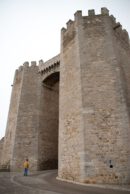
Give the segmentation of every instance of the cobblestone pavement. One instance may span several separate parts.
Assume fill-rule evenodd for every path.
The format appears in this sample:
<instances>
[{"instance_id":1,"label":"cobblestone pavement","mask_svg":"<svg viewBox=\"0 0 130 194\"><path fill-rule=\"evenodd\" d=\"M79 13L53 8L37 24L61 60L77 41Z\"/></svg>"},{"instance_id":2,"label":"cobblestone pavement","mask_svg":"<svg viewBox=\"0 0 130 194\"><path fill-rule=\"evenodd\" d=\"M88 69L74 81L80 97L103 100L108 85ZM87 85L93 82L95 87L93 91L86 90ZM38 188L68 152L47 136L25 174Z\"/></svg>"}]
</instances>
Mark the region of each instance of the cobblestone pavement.
<instances>
[{"instance_id":1,"label":"cobblestone pavement","mask_svg":"<svg viewBox=\"0 0 130 194\"><path fill-rule=\"evenodd\" d=\"M0 194L126 194L130 193L130 186L125 186L97 185L87 185L87 186L76 184L63 182L56 179L57 174L57 170L50 170L52 171L47 171L31 173L28 177L24 177L22 173L16 173L0 172Z\"/></svg>"}]
</instances>

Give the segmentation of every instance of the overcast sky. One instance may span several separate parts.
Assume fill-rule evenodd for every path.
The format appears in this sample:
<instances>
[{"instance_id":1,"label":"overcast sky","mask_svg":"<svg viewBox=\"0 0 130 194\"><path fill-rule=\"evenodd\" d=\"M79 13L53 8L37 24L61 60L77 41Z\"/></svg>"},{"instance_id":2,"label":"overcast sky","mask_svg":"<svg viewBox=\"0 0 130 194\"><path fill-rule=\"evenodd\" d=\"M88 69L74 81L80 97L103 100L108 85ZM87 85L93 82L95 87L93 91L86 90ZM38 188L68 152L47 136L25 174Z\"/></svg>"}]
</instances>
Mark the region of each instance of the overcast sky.
<instances>
[{"instance_id":1,"label":"overcast sky","mask_svg":"<svg viewBox=\"0 0 130 194\"><path fill-rule=\"evenodd\" d=\"M99 14L101 7L106 7L110 10L110 14L114 15L118 21L122 24L123 28L127 30L130 35L130 0L0 0L0 89L1 93L0 98L0 138L4 136L5 131L9 107L11 92L11 85L13 81L15 69L16 69L26 61L39 61L41 58L45 61L51 58L56 55L60 53L60 31L62 27L66 27L66 22L70 19L74 20L74 13L78 10L82 10L83 15L87 15L89 9L95 9L96 14Z\"/></svg>"}]
</instances>

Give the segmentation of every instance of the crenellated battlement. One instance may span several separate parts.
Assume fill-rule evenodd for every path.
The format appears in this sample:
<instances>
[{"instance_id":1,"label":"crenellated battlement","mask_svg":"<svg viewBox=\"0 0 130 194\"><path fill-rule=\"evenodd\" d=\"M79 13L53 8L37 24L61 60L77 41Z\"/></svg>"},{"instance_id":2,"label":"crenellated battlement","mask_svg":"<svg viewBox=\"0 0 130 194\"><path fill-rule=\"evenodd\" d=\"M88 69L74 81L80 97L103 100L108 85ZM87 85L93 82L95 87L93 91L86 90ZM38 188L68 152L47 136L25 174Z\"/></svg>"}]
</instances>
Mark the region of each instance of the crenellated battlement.
<instances>
[{"instance_id":1,"label":"crenellated battlement","mask_svg":"<svg viewBox=\"0 0 130 194\"><path fill-rule=\"evenodd\" d=\"M31 61L29 65L29 63L30 62L26 61L22 64L24 65L19 66L19 68L15 71L19 72L23 71L25 69L38 67L37 62L35 61Z\"/></svg>"},{"instance_id":2,"label":"crenellated battlement","mask_svg":"<svg viewBox=\"0 0 130 194\"><path fill-rule=\"evenodd\" d=\"M29 67L29 62L27 61L23 63L24 68L25 67Z\"/></svg>"},{"instance_id":3,"label":"crenellated battlement","mask_svg":"<svg viewBox=\"0 0 130 194\"><path fill-rule=\"evenodd\" d=\"M102 7L104 8L101 8L101 15L106 16L106 15L109 16L109 11L106 7Z\"/></svg>"},{"instance_id":4,"label":"crenellated battlement","mask_svg":"<svg viewBox=\"0 0 130 194\"><path fill-rule=\"evenodd\" d=\"M66 28L62 28L61 31L61 32L65 33L67 31L72 30L72 27L74 27L75 23L80 20L84 18L87 19L88 19L94 16L95 17L100 15L95 15L95 11L93 8L92 10L88 10L88 16L82 16L82 11L80 10L76 11L76 13L74 15L74 21L70 20L66 23ZM103 7L102 9L101 7L101 12L100 16L109 16L109 10L107 8Z\"/></svg>"},{"instance_id":5,"label":"crenellated battlement","mask_svg":"<svg viewBox=\"0 0 130 194\"><path fill-rule=\"evenodd\" d=\"M122 43L123 43L123 46L125 46L129 47L130 46L129 41L129 37L128 32L124 29L122 29L122 25L118 22L115 21L117 20L113 21L113 25L112 25L114 33L114 34L118 40Z\"/></svg>"},{"instance_id":6,"label":"crenellated battlement","mask_svg":"<svg viewBox=\"0 0 130 194\"><path fill-rule=\"evenodd\" d=\"M16 69L16 73L15 76L17 80L20 74L24 72L24 70L26 70L37 68L37 72L38 72L44 77L48 76L50 73L55 72L59 72L60 70L59 71L60 67L60 54L59 54L54 57L45 62L41 59L40 61L39 59L39 64L37 65L36 61L32 61L31 60L30 65L28 61L25 61L21 67L20 65L18 69ZM68 25L72 25L70 23L72 22L70 20Z\"/></svg>"},{"instance_id":7,"label":"crenellated battlement","mask_svg":"<svg viewBox=\"0 0 130 194\"><path fill-rule=\"evenodd\" d=\"M72 26L73 28L74 22L75 21L70 20L65 24L67 25L67 29L71 28Z\"/></svg>"},{"instance_id":8,"label":"crenellated battlement","mask_svg":"<svg viewBox=\"0 0 130 194\"><path fill-rule=\"evenodd\" d=\"M102 36L105 31L105 26L108 22L110 26L109 30L115 35L115 36L122 45L128 47L130 46L129 39L129 37L128 32L124 29L122 29L122 25L118 22L117 22L115 17L113 15L109 15L109 11L106 7L102 7L100 13L101 14L95 14L95 10L93 9L88 10L88 14L87 16L83 16L81 10L76 11L74 15L74 20L68 20L68 22L66 24L66 28L62 27L61 32L64 38L64 45L68 45L74 38L76 34L76 28L77 28L81 25L86 29L86 33L88 33L88 37L90 37L94 36L94 37L98 36ZM36 61L31 61L30 65L28 61L25 61L22 66L19 67L17 71L19 72L23 71L23 69L33 68L38 67L39 70L38 71L43 74L43 73L48 72L51 70L49 69L53 69L56 64L60 64L60 54L45 62L42 60L40 60L38 66L37 65ZM95 30L97 33L93 35L92 30L91 31L92 27L94 29L95 27ZM107 19L107 23L106 21Z\"/></svg>"},{"instance_id":9,"label":"crenellated battlement","mask_svg":"<svg viewBox=\"0 0 130 194\"><path fill-rule=\"evenodd\" d=\"M31 67L35 67L37 65L36 61L31 61Z\"/></svg>"},{"instance_id":10,"label":"crenellated battlement","mask_svg":"<svg viewBox=\"0 0 130 194\"><path fill-rule=\"evenodd\" d=\"M14 80L12 85L10 86L14 86L15 83L20 83L22 80L23 74L24 76L25 70L28 74L30 71L30 70L36 72L38 72L38 67L36 61L32 61L31 60L30 65L28 61L26 61L23 63L24 64L18 67L20 68L16 69L15 74Z\"/></svg>"},{"instance_id":11,"label":"crenellated battlement","mask_svg":"<svg viewBox=\"0 0 130 194\"><path fill-rule=\"evenodd\" d=\"M76 28L77 27L81 25L85 25L85 27L89 30L92 26L96 28L96 25L98 29L99 27L99 25L105 28L106 19L108 24L109 21L110 25L112 31L113 29L115 36L120 40L118 41L124 42L128 47L129 45L129 37L127 31L123 29L122 28L121 24L118 22L116 22L116 18L112 15L109 15L109 11L107 8L103 7L104 8L101 8L100 14L95 15L95 11L94 9L88 10L88 14L87 16L83 16L81 10L78 10L74 15L74 21L70 20L66 23L66 28L63 27L61 30L61 34L62 34L64 38L71 40L73 39L75 34ZM66 40L65 43L66 45Z\"/></svg>"},{"instance_id":12,"label":"crenellated battlement","mask_svg":"<svg viewBox=\"0 0 130 194\"><path fill-rule=\"evenodd\" d=\"M43 73L43 72L47 71L51 68L60 63L60 54L57 55L49 60L45 62L42 61L44 60L40 60L39 63L39 72Z\"/></svg>"},{"instance_id":13,"label":"crenellated battlement","mask_svg":"<svg viewBox=\"0 0 130 194\"><path fill-rule=\"evenodd\" d=\"M44 63L43 60L40 60L39 63L39 72L42 76L43 80L44 79L51 74L55 72L59 72L60 70L60 54L57 55Z\"/></svg>"},{"instance_id":14,"label":"crenellated battlement","mask_svg":"<svg viewBox=\"0 0 130 194\"><path fill-rule=\"evenodd\" d=\"M88 15L90 16L94 16L95 14L95 10L93 8L92 10L88 10Z\"/></svg>"}]
</instances>

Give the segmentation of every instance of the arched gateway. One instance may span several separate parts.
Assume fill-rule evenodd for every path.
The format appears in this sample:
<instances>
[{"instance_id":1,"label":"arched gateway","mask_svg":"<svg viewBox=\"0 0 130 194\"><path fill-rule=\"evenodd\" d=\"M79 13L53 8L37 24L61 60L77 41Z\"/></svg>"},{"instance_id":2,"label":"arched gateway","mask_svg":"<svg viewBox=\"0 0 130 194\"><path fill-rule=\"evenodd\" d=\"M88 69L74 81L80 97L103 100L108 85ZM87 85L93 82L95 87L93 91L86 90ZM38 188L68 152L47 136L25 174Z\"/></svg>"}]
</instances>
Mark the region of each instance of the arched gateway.
<instances>
[{"instance_id":1,"label":"arched gateway","mask_svg":"<svg viewBox=\"0 0 130 194\"><path fill-rule=\"evenodd\" d=\"M62 28L61 33L61 49L60 54L46 62L40 61L38 67L35 62L31 62L31 67L27 61L16 71L13 86L9 112L6 132L4 142L1 160L1 168L5 168L14 171L21 170L23 161L27 156L30 160L31 170L38 170L58 168L58 178L61 179L87 183L115 183L117 184L130 182L130 85L130 47L128 34L114 18L113 16L109 16L109 12L106 8L102 8L100 15L95 15L94 10L88 10L88 16L83 16L81 11L76 11L74 21L70 20L67 23L67 28Z\"/></svg>"},{"instance_id":2,"label":"arched gateway","mask_svg":"<svg viewBox=\"0 0 130 194\"><path fill-rule=\"evenodd\" d=\"M59 122L59 91L60 71L60 57L58 54L57 56L53 58L45 63L42 62L44 61L39 61L39 72L41 76L42 83L43 89L43 101L42 105L43 111L43 123L42 121L43 126L39 132L40 133L39 140L39 148L40 152L39 157L39 162L38 160L40 170L47 169L53 169L58 168L58 142Z\"/></svg>"}]
</instances>

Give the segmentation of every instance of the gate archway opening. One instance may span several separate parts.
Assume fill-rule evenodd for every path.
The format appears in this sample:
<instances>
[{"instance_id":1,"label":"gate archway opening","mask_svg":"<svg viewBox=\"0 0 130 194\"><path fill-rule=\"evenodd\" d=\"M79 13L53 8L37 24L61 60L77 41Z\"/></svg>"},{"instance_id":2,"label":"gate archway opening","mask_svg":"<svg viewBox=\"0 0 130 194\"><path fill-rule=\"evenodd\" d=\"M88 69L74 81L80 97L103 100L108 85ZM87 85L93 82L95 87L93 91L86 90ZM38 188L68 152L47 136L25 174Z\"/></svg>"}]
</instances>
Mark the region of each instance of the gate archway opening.
<instances>
[{"instance_id":1,"label":"gate archway opening","mask_svg":"<svg viewBox=\"0 0 130 194\"><path fill-rule=\"evenodd\" d=\"M41 125L39 135L39 170L56 169L58 168L58 138L59 118L59 81L60 77L59 72L54 72L56 73L53 73L44 79L42 83L43 85L43 91L42 108Z\"/></svg>"}]
</instances>

